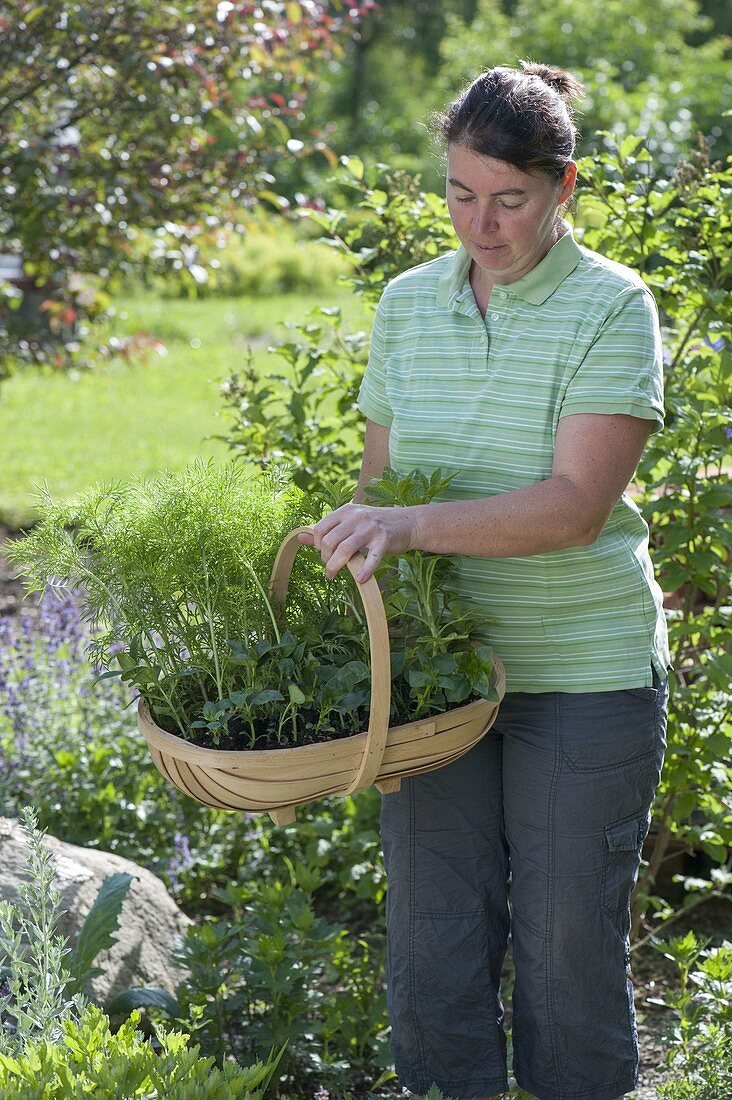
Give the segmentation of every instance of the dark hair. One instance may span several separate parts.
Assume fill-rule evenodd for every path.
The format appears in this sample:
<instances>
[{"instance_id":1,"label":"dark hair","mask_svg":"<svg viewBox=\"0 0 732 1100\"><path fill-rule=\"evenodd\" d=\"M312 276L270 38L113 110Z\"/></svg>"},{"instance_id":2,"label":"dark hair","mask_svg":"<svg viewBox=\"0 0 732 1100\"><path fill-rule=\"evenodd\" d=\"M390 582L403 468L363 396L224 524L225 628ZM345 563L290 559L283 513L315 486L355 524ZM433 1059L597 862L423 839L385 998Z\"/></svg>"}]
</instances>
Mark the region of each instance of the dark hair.
<instances>
[{"instance_id":1,"label":"dark hair","mask_svg":"<svg viewBox=\"0 0 732 1100\"><path fill-rule=\"evenodd\" d=\"M461 144L476 153L504 161L524 171L541 171L559 181L573 156L577 132L573 117L573 100L580 98L584 90L580 81L564 70L547 65L520 61L521 70L501 66L485 71L462 92L444 113L436 116L433 123L434 129L446 144Z\"/></svg>"}]
</instances>

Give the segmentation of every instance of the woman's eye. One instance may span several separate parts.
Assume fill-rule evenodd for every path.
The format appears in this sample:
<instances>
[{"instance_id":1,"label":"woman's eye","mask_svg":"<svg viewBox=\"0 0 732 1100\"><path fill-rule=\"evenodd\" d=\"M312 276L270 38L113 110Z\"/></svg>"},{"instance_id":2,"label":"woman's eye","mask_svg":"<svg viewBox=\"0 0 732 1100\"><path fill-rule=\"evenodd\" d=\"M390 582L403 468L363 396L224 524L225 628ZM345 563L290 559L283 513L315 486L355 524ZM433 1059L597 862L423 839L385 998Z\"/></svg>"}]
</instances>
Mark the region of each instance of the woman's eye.
<instances>
[{"instance_id":1,"label":"woman's eye","mask_svg":"<svg viewBox=\"0 0 732 1100\"><path fill-rule=\"evenodd\" d=\"M517 203L519 204L510 204L503 202L498 203L505 209L510 210L517 209L523 204Z\"/></svg>"},{"instance_id":2,"label":"woman's eye","mask_svg":"<svg viewBox=\"0 0 732 1100\"><path fill-rule=\"evenodd\" d=\"M458 196L457 195L456 200L456 201L460 203L464 203L471 202L473 198L473 196L462 197Z\"/></svg>"}]
</instances>

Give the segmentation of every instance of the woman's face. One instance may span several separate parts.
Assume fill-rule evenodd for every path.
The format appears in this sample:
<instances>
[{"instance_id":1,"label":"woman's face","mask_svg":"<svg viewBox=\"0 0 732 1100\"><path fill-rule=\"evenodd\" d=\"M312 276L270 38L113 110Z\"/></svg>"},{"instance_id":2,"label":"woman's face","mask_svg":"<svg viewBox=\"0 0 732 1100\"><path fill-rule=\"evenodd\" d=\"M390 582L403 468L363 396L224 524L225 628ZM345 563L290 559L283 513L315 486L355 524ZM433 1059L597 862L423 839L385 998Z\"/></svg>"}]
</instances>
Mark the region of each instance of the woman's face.
<instances>
[{"instance_id":1,"label":"woman's face","mask_svg":"<svg viewBox=\"0 0 732 1100\"><path fill-rule=\"evenodd\" d=\"M556 226L557 208L573 194L577 166L569 164L562 182L556 183L545 173L528 174L503 161L480 155L461 145L451 144L448 151L447 200L451 219L459 240L473 260L473 278L479 286L489 290L494 283L510 283L522 277L543 258L558 238Z\"/></svg>"}]
</instances>

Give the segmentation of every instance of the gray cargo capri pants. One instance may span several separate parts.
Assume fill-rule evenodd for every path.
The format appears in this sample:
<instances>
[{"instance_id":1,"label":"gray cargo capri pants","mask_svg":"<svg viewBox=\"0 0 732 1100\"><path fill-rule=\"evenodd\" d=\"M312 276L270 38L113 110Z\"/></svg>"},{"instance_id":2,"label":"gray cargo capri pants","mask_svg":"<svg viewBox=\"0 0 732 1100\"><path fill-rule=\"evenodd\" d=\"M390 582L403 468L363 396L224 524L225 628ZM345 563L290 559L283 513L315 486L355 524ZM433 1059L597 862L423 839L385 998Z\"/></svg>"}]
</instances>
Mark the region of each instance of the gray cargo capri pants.
<instances>
[{"instance_id":1,"label":"gray cargo capri pants","mask_svg":"<svg viewBox=\"0 0 732 1100\"><path fill-rule=\"evenodd\" d=\"M629 906L665 749L667 684L653 672L653 687L593 693L507 693L493 730L463 758L439 770L402 781L400 792L382 796L381 831L387 878L387 992L395 1066L403 1087L422 1096L434 1082L447 1097L490 1096L507 1089L506 1048L499 980L510 931L515 969L512 1035L516 1083L541 1100L610 1100L634 1089L638 1074L638 1050L629 966Z\"/></svg>"}]
</instances>

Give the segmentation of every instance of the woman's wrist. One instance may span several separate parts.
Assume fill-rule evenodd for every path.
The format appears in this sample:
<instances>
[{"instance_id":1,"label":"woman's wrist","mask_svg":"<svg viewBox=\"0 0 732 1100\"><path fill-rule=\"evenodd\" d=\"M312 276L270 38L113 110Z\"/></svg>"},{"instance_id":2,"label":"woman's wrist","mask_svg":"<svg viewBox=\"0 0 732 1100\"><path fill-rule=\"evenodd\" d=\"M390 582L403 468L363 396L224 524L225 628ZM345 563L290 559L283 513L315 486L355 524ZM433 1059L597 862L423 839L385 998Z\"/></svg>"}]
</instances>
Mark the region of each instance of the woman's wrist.
<instances>
[{"instance_id":1,"label":"woman's wrist","mask_svg":"<svg viewBox=\"0 0 732 1100\"><path fill-rule=\"evenodd\" d=\"M426 549L425 543L427 538L428 512L429 505L415 505L404 508L404 512L409 515L410 525L410 531L409 550L419 550Z\"/></svg>"}]
</instances>

